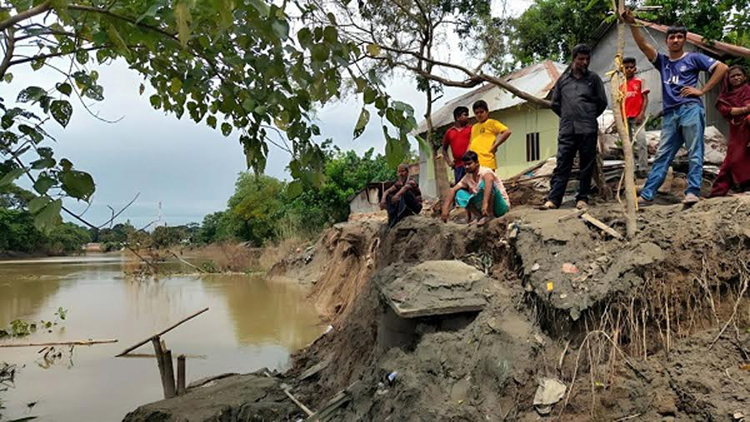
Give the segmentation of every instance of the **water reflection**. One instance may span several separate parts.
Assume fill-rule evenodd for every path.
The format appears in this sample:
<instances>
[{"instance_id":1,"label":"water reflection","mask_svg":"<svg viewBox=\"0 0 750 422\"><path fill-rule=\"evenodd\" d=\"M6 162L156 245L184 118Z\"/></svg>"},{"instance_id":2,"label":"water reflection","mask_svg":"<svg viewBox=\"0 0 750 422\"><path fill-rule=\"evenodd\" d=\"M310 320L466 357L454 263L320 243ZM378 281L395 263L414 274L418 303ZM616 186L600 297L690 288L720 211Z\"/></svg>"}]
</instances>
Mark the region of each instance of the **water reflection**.
<instances>
[{"instance_id":1,"label":"water reflection","mask_svg":"<svg viewBox=\"0 0 750 422\"><path fill-rule=\"evenodd\" d=\"M146 358L130 359L112 358L121 350L202 308L209 307L209 311L166 335L164 339L175 355L182 353L203 358L187 360L188 381L222 372L247 372L263 367L281 369L289 363L290 352L312 341L321 331L312 307L305 304L303 292L293 286L273 283L242 276L173 276L156 281L133 281L122 277L122 260L101 257L90 260L82 259L55 261L42 260L0 263L0 326L6 326L12 319L21 318L29 320L50 319L59 306L70 310L62 328L50 333L37 333L24 340L41 341L119 338L119 344L75 348L72 367L65 359L45 370L35 363L38 358L36 349L0 349L0 360L24 365L16 379L16 388L0 394L0 399L7 408L2 415L9 419L30 415L41 416L41 420L68 421L91 420L120 420L125 413L143 403L160 399L161 391L155 360ZM138 349L137 353L153 353L150 344ZM39 401L28 414L25 403Z\"/></svg>"},{"instance_id":2,"label":"water reflection","mask_svg":"<svg viewBox=\"0 0 750 422\"><path fill-rule=\"evenodd\" d=\"M300 298L301 291L294 286L278 283L266 283L259 279L249 279L244 276L207 276L202 278L203 287L207 290L217 292L226 298L227 310L232 321L237 342L247 344L258 344L275 342L289 349L297 349L306 345L309 340L309 333L318 323L317 318L311 314L311 307ZM288 321L283 324L276 323L283 320Z\"/></svg>"}]
</instances>

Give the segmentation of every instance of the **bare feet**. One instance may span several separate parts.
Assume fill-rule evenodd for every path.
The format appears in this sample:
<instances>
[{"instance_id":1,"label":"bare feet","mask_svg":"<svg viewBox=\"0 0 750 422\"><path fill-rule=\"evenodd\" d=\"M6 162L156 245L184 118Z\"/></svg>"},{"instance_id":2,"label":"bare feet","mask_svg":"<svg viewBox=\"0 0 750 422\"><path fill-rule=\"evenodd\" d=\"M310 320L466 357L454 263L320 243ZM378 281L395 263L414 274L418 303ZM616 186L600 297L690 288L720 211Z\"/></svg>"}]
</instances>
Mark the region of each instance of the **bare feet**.
<instances>
[{"instance_id":1,"label":"bare feet","mask_svg":"<svg viewBox=\"0 0 750 422\"><path fill-rule=\"evenodd\" d=\"M588 205L586 201L580 200L576 202L576 209L580 210L584 210L588 208Z\"/></svg>"},{"instance_id":2,"label":"bare feet","mask_svg":"<svg viewBox=\"0 0 750 422\"><path fill-rule=\"evenodd\" d=\"M688 193L685 197L682 202L684 204L693 204L697 203L700 200L698 196L692 193Z\"/></svg>"},{"instance_id":3,"label":"bare feet","mask_svg":"<svg viewBox=\"0 0 750 422\"><path fill-rule=\"evenodd\" d=\"M648 200L644 198L641 196L639 196L638 199L638 207L641 208L650 206L653 202L653 200Z\"/></svg>"},{"instance_id":4,"label":"bare feet","mask_svg":"<svg viewBox=\"0 0 750 422\"><path fill-rule=\"evenodd\" d=\"M539 209L544 210L557 209L558 207L557 205L550 201L546 201L543 205L539 207Z\"/></svg>"}]
</instances>

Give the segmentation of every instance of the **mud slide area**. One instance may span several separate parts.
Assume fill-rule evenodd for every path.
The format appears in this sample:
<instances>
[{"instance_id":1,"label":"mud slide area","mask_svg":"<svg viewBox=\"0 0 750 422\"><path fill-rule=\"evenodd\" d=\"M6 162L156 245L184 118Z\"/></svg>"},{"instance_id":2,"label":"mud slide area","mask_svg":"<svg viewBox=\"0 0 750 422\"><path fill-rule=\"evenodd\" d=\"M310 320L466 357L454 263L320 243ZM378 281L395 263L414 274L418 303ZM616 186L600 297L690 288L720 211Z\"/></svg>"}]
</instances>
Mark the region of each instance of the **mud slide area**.
<instances>
[{"instance_id":1,"label":"mud slide area","mask_svg":"<svg viewBox=\"0 0 750 422\"><path fill-rule=\"evenodd\" d=\"M337 225L324 234L315 246L279 263L273 272L310 284L312 299L334 328L294 356L294 366L285 373L232 376L213 385L190 389L185 396L145 405L128 415L126 421L183 421L305 420L309 416L282 392L282 382L295 399L315 413L310 420L372 421L377 420L410 421L653 420L738 421L750 415L750 197L704 201L688 210L679 205L650 207L639 212L637 237L629 241L616 239L569 210L539 211L521 207L485 227L469 227L425 217L410 217L388 232L380 223L356 222ZM625 225L619 206L607 205L591 209L588 214L622 234Z\"/></svg>"}]
</instances>

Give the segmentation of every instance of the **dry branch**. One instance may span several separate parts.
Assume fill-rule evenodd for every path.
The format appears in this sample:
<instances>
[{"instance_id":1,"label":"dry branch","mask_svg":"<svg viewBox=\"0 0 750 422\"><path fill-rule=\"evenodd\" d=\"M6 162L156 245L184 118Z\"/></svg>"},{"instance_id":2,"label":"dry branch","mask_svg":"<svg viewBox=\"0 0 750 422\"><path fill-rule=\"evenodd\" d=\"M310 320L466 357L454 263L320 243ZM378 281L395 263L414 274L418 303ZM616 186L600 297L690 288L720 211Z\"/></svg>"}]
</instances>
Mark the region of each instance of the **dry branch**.
<instances>
[{"instance_id":1,"label":"dry branch","mask_svg":"<svg viewBox=\"0 0 750 422\"><path fill-rule=\"evenodd\" d=\"M178 256L175 252L171 252L174 257L179 261L184 264L202 273L206 273L208 272L199 267L192 264Z\"/></svg>"},{"instance_id":2,"label":"dry branch","mask_svg":"<svg viewBox=\"0 0 750 422\"><path fill-rule=\"evenodd\" d=\"M99 344L115 343L119 341L116 339L107 339L105 340L83 340L77 341L57 342L35 343L20 343L0 344L0 348L23 347L38 347L61 346L87 346Z\"/></svg>"},{"instance_id":3,"label":"dry branch","mask_svg":"<svg viewBox=\"0 0 750 422\"><path fill-rule=\"evenodd\" d=\"M612 228L594 217L587 213L583 213L581 216L582 219L590 223L601 230L615 238L620 240L624 240L623 239L622 235Z\"/></svg>"}]
</instances>

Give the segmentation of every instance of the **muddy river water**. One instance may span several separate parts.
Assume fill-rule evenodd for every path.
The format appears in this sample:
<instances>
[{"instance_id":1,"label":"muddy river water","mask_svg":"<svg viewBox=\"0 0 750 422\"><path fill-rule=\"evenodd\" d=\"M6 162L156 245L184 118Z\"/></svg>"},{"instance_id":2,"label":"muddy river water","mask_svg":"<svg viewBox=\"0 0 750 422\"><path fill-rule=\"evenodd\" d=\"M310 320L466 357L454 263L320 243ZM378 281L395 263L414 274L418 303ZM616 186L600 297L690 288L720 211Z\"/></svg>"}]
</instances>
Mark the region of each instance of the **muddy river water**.
<instances>
[{"instance_id":1,"label":"muddy river water","mask_svg":"<svg viewBox=\"0 0 750 422\"><path fill-rule=\"evenodd\" d=\"M19 369L13 385L3 392L4 386L0 386L0 421L33 416L42 421L117 421L141 404L161 399L162 393L156 361L151 357L114 358L118 352L202 308L209 307L209 311L170 332L163 337L174 355L187 354L187 381L225 372L249 372L260 368L283 369L289 364L291 353L309 343L324 330L311 306L304 299L305 292L294 286L246 276L226 275L196 276L171 276L149 281L135 281L122 275L126 260L118 255L93 256L9 261L0 261L0 328L8 327L13 320L35 321L56 319L55 312L61 307L67 310L65 319L49 330L42 330L22 339L0 340L0 344L12 342L39 342L118 338L118 343L74 348L72 356L67 347L60 348L62 355L59 359L45 360L37 348L0 348L0 361L15 364ZM150 343L133 352L141 354L154 353Z\"/></svg>"}]
</instances>

